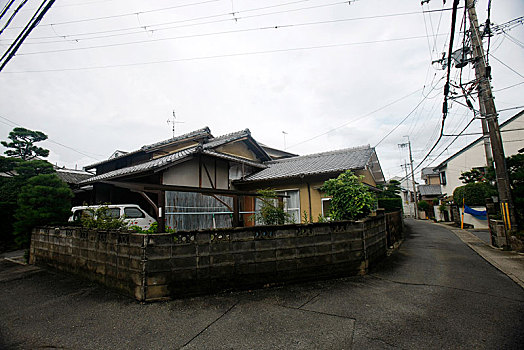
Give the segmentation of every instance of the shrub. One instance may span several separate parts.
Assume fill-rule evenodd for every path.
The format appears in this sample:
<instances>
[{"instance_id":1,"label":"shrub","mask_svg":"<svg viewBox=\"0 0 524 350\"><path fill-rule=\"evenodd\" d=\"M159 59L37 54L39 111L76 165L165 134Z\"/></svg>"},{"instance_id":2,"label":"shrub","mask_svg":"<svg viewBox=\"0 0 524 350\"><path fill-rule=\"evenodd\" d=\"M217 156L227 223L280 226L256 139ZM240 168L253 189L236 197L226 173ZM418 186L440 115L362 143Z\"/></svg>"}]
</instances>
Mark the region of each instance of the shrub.
<instances>
[{"instance_id":1,"label":"shrub","mask_svg":"<svg viewBox=\"0 0 524 350\"><path fill-rule=\"evenodd\" d=\"M482 182L475 183L470 183L464 186L457 187L453 193L453 199L455 203L460 206L463 204L463 199L465 205L472 206L485 206L486 198L490 197L496 193L489 184Z\"/></svg>"},{"instance_id":2,"label":"shrub","mask_svg":"<svg viewBox=\"0 0 524 350\"><path fill-rule=\"evenodd\" d=\"M260 196L256 198L262 201L262 205L259 212L255 214L255 220L265 225L282 225L286 223L292 223L293 219L291 215L285 212L283 206L283 202L277 200L278 196L274 190L267 189L256 191Z\"/></svg>"},{"instance_id":3,"label":"shrub","mask_svg":"<svg viewBox=\"0 0 524 350\"><path fill-rule=\"evenodd\" d=\"M126 227L127 225L124 220L119 217L114 217L109 214L109 209L107 206L103 206L96 209L94 208L89 208L84 211L80 220L82 226L86 228L94 229L107 230L120 230Z\"/></svg>"},{"instance_id":4,"label":"shrub","mask_svg":"<svg viewBox=\"0 0 524 350\"><path fill-rule=\"evenodd\" d=\"M332 197L331 204L330 217L334 220L355 220L367 216L371 211L375 203L375 198L366 185L361 182L362 176L358 177L349 170L340 175L335 179L331 179L326 181L321 188L326 194Z\"/></svg>"},{"instance_id":5,"label":"shrub","mask_svg":"<svg viewBox=\"0 0 524 350\"><path fill-rule=\"evenodd\" d=\"M423 200L422 200L418 202L418 209L427 212L429 210L430 206L430 205L427 201Z\"/></svg>"}]
</instances>

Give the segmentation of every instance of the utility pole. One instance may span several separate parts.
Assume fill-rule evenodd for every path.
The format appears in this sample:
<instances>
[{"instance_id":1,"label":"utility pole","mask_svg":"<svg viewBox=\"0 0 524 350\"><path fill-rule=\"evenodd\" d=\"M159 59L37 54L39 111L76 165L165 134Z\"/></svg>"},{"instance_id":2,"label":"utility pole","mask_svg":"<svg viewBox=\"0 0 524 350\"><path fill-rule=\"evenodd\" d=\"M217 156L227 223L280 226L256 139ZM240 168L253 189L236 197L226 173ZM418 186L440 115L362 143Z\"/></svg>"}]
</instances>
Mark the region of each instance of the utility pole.
<instances>
[{"instance_id":1,"label":"utility pole","mask_svg":"<svg viewBox=\"0 0 524 350\"><path fill-rule=\"evenodd\" d=\"M415 206L414 205L415 218L419 219L418 218L418 201L414 175L414 171L412 154L411 145L409 138L409 136L404 136L408 138L408 142L406 143L399 144L400 147L403 148L407 146L408 146L409 149L410 163L411 170L412 184L414 196Z\"/></svg>"},{"instance_id":2,"label":"utility pole","mask_svg":"<svg viewBox=\"0 0 524 350\"><path fill-rule=\"evenodd\" d=\"M494 163L497 185L502 212L508 214L503 217L508 230L513 230L517 229L514 208L510 190L510 184L506 166L502 141L493 97L490 82L491 68L486 63L481 36L479 32L475 4L475 0L466 0L466 4L470 25L472 50L476 79L478 83L478 93L481 115L485 120L488 128L492 154ZM506 240L509 244L508 235L506 232Z\"/></svg>"},{"instance_id":3,"label":"utility pole","mask_svg":"<svg viewBox=\"0 0 524 350\"><path fill-rule=\"evenodd\" d=\"M409 215L414 217L414 214L412 213L411 202L412 204L411 198L411 194L409 194L409 183L408 178L409 180L408 171L408 165L404 160L404 164L400 166L405 170L405 175L406 187L408 190L408 198L407 202L409 210Z\"/></svg>"}]
</instances>

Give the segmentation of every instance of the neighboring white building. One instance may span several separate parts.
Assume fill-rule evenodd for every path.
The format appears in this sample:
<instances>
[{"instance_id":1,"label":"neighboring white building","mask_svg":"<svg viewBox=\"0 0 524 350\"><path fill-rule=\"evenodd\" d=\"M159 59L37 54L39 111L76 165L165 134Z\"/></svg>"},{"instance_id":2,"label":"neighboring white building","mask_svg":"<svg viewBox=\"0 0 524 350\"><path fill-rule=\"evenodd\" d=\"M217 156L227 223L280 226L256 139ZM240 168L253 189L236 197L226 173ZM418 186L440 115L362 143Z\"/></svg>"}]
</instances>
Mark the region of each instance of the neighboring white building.
<instances>
[{"instance_id":1,"label":"neighboring white building","mask_svg":"<svg viewBox=\"0 0 524 350\"><path fill-rule=\"evenodd\" d=\"M476 168L483 169L487 167L483 140L481 136L479 138L462 149L450 157L434 168L440 175L440 181L442 188L442 195L451 196L456 188L464 185L460 179L461 173ZM501 135L503 142L504 152L506 157L516 154L524 147L524 110L500 125Z\"/></svg>"},{"instance_id":2,"label":"neighboring white building","mask_svg":"<svg viewBox=\"0 0 524 350\"><path fill-rule=\"evenodd\" d=\"M390 180L395 180L400 182L402 202L403 202L403 213L404 217L415 217L415 199L413 191L413 183L411 179L407 179L404 177L397 177L390 178Z\"/></svg>"}]
</instances>

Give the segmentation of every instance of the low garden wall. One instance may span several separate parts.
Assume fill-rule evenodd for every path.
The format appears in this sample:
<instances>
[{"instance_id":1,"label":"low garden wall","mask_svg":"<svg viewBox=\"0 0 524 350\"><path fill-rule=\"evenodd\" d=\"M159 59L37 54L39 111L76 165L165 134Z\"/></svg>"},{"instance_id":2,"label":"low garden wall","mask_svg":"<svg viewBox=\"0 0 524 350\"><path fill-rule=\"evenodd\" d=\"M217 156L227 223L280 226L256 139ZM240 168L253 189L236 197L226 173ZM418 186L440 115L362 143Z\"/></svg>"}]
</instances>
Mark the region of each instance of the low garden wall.
<instances>
[{"instance_id":1,"label":"low garden wall","mask_svg":"<svg viewBox=\"0 0 524 350\"><path fill-rule=\"evenodd\" d=\"M365 273L370 265L386 256L387 219L382 210L375 215L360 221L305 224L301 225L261 226L163 234L144 234L87 230L76 227L54 228L36 228L33 232L30 251L30 263L45 265L81 275L123 292L141 301L150 301L222 290L226 288L249 288L275 283L359 274ZM389 225L401 225L403 221L390 219ZM398 228L389 229L398 232Z\"/></svg>"}]
</instances>

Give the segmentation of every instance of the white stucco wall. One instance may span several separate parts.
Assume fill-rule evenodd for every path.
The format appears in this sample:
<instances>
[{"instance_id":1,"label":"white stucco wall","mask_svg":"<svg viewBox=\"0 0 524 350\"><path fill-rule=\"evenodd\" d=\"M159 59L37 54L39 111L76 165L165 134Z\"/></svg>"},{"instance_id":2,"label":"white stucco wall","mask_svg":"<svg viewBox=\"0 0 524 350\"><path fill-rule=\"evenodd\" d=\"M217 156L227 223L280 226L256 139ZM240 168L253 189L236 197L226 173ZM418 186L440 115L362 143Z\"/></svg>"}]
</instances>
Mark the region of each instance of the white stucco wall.
<instances>
[{"instance_id":1,"label":"white stucco wall","mask_svg":"<svg viewBox=\"0 0 524 350\"><path fill-rule=\"evenodd\" d=\"M193 159L174 166L166 170L163 175L163 184L168 185L190 186L195 187L199 187L199 163L198 159ZM229 189L229 175L228 162L217 160L216 165L216 179L217 183L216 187L219 189ZM215 165L214 160L207 159L202 162L206 165L211 179L215 182ZM207 188L212 188L207 173L202 166L202 187Z\"/></svg>"},{"instance_id":2,"label":"white stucco wall","mask_svg":"<svg viewBox=\"0 0 524 350\"><path fill-rule=\"evenodd\" d=\"M442 169L446 172L446 176L447 184L442 186L442 194L452 195L455 188L464 185L459 178L462 172L468 171L475 167L486 167L486 160L483 141L477 143L472 147L449 161L446 168ZM518 150L524 147L524 130L507 131L510 130L524 128L524 116L521 116L501 128L501 132L505 155L507 157L518 153Z\"/></svg>"}]
</instances>

